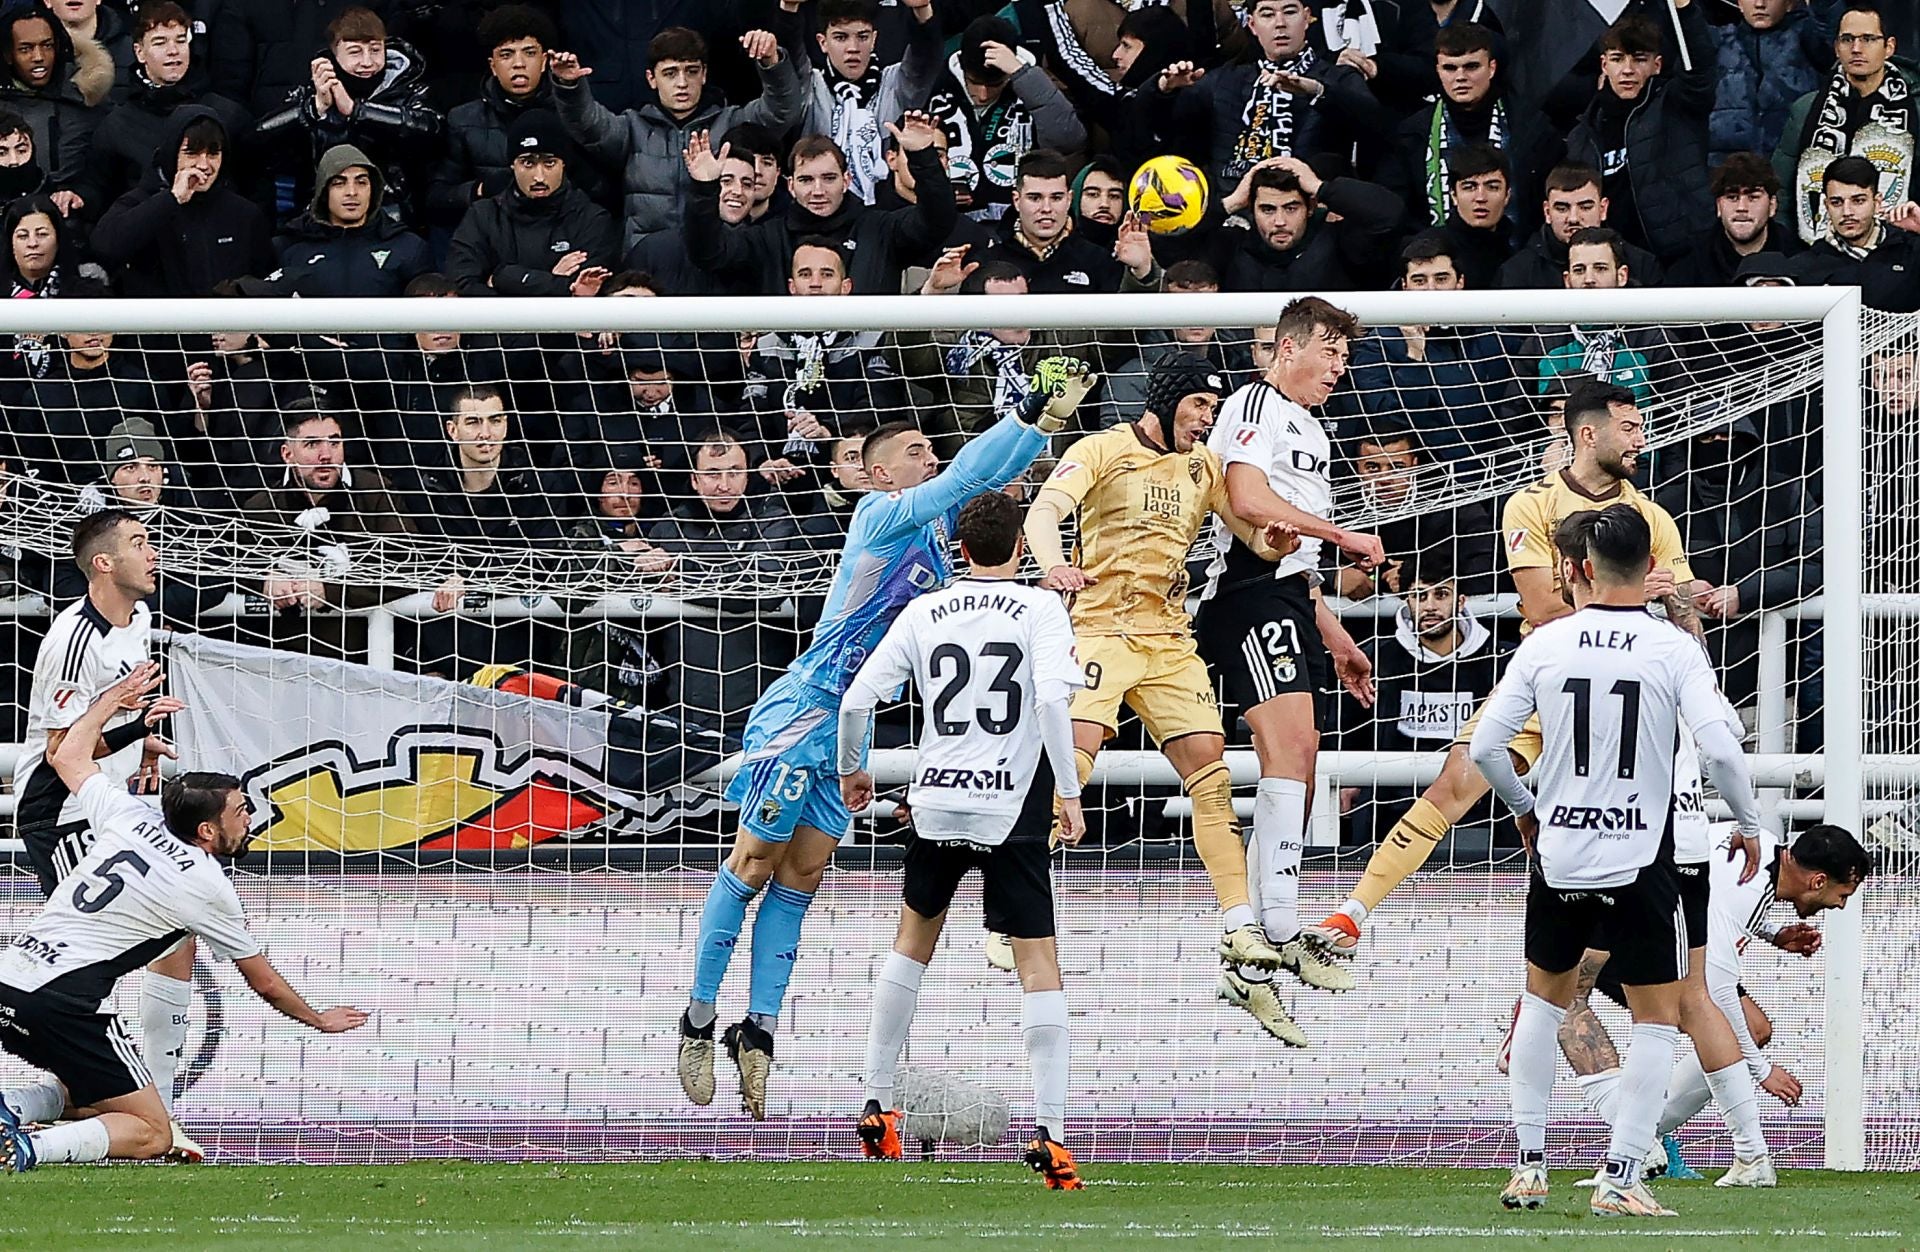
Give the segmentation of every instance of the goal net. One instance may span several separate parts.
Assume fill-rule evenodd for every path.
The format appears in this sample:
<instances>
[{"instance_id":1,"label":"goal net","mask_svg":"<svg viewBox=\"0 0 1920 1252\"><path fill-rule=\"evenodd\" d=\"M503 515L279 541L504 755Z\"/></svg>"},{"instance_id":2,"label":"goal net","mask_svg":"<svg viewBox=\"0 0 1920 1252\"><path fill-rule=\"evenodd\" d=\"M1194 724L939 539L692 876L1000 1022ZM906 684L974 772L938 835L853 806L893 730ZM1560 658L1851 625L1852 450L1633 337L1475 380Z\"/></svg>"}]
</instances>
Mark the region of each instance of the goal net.
<instances>
[{"instance_id":1,"label":"goal net","mask_svg":"<svg viewBox=\"0 0 1920 1252\"><path fill-rule=\"evenodd\" d=\"M82 590L64 547L76 516L115 505L145 518L163 555L158 611L183 763L242 775L258 815L239 890L274 960L315 1000L373 1009L367 1030L317 1037L279 1021L225 968L202 968L179 1117L227 1160L368 1161L444 1156L556 1159L847 1152L871 986L897 919L899 830L885 801L857 820L811 912L780 1029L768 1122L744 1120L726 1084L709 1110L686 1105L674 1074L674 1040L704 894L736 821L721 797L751 703L806 643L864 482L856 440L879 421L915 421L947 460L1017 397L1040 357L1073 353L1104 376L1068 433L1010 491L1026 499L1075 436L1138 417L1154 363L1191 351L1241 385L1265 369L1281 297L1187 294L1109 299L1011 296L759 301L55 302L0 311L14 354L0 396L9 423L1 530L15 575L5 615L14 742L47 613ZM1361 293L1336 298L1370 327L1327 411L1342 525L1381 534L1390 562L1376 575L1328 560L1325 585L1380 681L1374 709L1331 691L1300 899L1312 918L1340 903L1520 638L1502 514L1507 498L1567 464L1557 413L1570 383L1593 376L1631 388L1646 416L1646 447L1624 471L1679 519L1722 686L1741 714L1768 820L1785 834L1824 819L1866 831L1881 869L1809 962L1753 951L1746 983L1774 1021L1773 1054L1807 1084L1801 1107L1767 1106L1769 1136L1787 1165L1920 1167L1920 1070L1903 1036L1920 910L1913 902L1920 831L1920 576L1910 535L1920 454L1920 335L1913 320L1861 313L1845 292ZM1512 825L1483 803L1370 919L1354 993L1287 992L1313 1048L1288 1052L1214 995L1217 916L1176 778L1128 714L1094 778L1089 840L1056 861L1060 946L1076 1030L1071 1133L1093 1159L1484 1165L1506 1160L1505 1083L1494 1064L1519 982L1524 861ZM962 893L923 993L906 1062L992 1088L1024 1117L1016 981L986 966L977 894ZM875 767L883 793L904 784L917 725L902 707L882 712ZM1553 1110L1562 1147L1597 1152L1605 1132L1563 1080ZM1244 724L1229 725L1229 757L1244 818L1256 775ZM3 921L21 930L39 897L17 856ZM1708 1162L1729 1152L1711 1114L1683 1132ZM722 995L721 1014L744 1012L745 953Z\"/></svg>"}]
</instances>

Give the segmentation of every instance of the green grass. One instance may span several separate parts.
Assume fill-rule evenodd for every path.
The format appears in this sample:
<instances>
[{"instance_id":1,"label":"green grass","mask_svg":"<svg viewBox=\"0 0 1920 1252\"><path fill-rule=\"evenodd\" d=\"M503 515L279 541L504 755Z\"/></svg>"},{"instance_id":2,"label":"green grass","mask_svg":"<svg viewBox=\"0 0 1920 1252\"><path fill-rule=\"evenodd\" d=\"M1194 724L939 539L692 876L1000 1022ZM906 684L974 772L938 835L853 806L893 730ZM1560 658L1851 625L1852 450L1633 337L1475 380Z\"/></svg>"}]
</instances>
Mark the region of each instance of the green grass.
<instances>
[{"instance_id":1,"label":"green grass","mask_svg":"<svg viewBox=\"0 0 1920 1252\"><path fill-rule=\"evenodd\" d=\"M1627 1224L1589 1219L1575 1173L1558 1174L1547 1211L1509 1215L1496 1202L1503 1176L1483 1171L1185 1166L1092 1167L1083 1193L1048 1193L1032 1173L1017 1165L679 1163L624 1166L483 1166L453 1162L386 1167L53 1167L0 1181L0 1247L48 1249L268 1248L275 1249L626 1247L715 1252L783 1246L1037 1249L1141 1247L1460 1248L1507 1245L1811 1249L1852 1241L1889 1252L1920 1246L1920 1176L1791 1172L1774 1192L1722 1191L1702 1182L1655 1184L1678 1218Z\"/></svg>"}]
</instances>

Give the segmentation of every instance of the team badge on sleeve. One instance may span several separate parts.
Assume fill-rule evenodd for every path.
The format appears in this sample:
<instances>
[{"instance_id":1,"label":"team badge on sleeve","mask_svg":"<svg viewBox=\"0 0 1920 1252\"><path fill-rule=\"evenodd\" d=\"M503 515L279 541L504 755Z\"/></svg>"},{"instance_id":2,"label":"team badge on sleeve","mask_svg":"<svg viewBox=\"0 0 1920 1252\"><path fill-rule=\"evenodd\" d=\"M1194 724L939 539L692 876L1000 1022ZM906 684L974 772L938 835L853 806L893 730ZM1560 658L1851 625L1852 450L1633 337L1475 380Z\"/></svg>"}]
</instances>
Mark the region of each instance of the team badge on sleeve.
<instances>
[{"instance_id":1,"label":"team badge on sleeve","mask_svg":"<svg viewBox=\"0 0 1920 1252\"><path fill-rule=\"evenodd\" d=\"M1507 538L1507 546L1510 554L1518 554L1527 546L1528 532L1523 528L1516 528L1509 532Z\"/></svg>"},{"instance_id":2,"label":"team badge on sleeve","mask_svg":"<svg viewBox=\"0 0 1920 1252\"><path fill-rule=\"evenodd\" d=\"M1069 461L1061 461L1050 477L1054 479L1062 479L1084 468L1080 463Z\"/></svg>"}]
</instances>

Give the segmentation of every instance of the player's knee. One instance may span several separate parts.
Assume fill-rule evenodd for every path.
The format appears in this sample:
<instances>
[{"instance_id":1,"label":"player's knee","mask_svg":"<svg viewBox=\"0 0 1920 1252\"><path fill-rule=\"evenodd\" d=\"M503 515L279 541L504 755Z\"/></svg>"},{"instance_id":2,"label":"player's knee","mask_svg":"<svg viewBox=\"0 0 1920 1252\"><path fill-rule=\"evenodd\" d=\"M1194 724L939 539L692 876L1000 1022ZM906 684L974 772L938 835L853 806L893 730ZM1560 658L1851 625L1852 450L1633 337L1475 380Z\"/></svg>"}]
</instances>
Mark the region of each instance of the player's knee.
<instances>
[{"instance_id":1,"label":"player's knee","mask_svg":"<svg viewBox=\"0 0 1920 1252\"><path fill-rule=\"evenodd\" d=\"M738 846L728 855L727 869L749 887L756 890L763 888L778 867L779 861L776 848L750 848Z\"/></svg>"},{"instance_id":2,"label":"player's knee","mask_svg":"<svg viewBox=\"0 0 1920 1252\"><path fill-rule=\"evenodd\" d=\"M1449 751L1440 774L1423 796L1444 814L1450 822L1456 822L1465 815L1487 790L1487 784L1473 764L1464 745L1454 745Z\"/></svg>"}]
</instances>

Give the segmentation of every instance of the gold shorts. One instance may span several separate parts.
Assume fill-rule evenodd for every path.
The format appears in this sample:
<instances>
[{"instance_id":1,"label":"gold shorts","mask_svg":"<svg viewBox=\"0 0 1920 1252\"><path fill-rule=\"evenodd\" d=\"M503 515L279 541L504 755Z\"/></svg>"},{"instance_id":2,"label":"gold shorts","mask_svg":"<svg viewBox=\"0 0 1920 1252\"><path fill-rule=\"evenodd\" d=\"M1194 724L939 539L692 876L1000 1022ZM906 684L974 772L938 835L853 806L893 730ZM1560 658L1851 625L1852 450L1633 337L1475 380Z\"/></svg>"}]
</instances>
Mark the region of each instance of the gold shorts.
<instances>
[{"instance_id":1,"label":"gold shorts","mask_svg":"<svg viewBox=\"0 0 1920 1252\"><path fill-rule=\"evenodd\" d=\"M1123 703L1134 710L1158 745L1192 733L1223 734L1222 721L1209 672L1189 635L1108 635L1077 636L1075 648L1087 678L1087 686L1075 693L1071 706L1072 720L1100 724L1109 738L1117 731L1119 711Z\"/></svg>"},{"instance_id":2,"label":"gold shorts","mask_svg":"<svg viewBox=\"0 0 1920 1252\"><path fill-rule=\"evenodd\" d=\"M1528 774L1537 762L1543 751L1543 734L1539 716L1535 712L1508 744L1510 752L1524 761L1524 767L1519 772ZM1460 730L1453 742L1457 746L1469 746L1486 705L1484 700Z\"/></svg>"}]
</instances>

